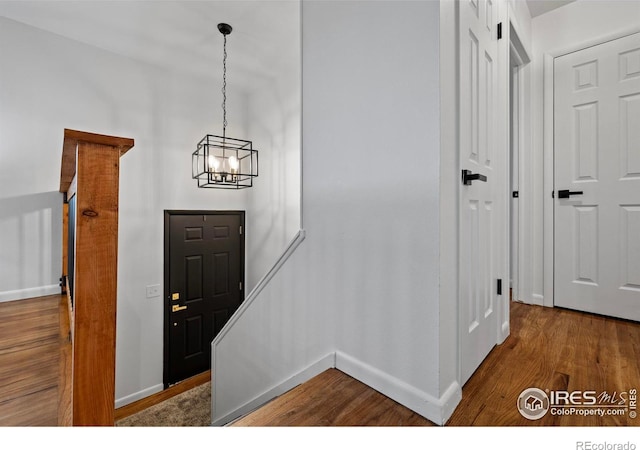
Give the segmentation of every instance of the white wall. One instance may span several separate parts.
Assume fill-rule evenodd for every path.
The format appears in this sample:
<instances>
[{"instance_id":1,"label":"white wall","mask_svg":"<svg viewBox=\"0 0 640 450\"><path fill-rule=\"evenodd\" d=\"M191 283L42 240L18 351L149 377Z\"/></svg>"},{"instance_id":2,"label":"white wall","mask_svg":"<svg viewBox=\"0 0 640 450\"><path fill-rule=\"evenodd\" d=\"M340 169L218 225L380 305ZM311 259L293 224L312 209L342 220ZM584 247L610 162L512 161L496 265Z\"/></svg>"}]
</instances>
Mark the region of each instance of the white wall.
<instances>
[{"instance_id":1,"label":"white wall","mask_svg":"<svg viewBox=\"0 0 640 450\"><path fill-rule=\"evenodd\" d=\"M163 296L146 299L146 285L163 283L163 211L167 209L247 210L248 221L254 233L247 235L247 263L254 278L259 278L277 258L293 235L284 236L292 227L284 220L267 224L277 245L262 247L253 242L253 235L261 239L266 233L254 218L249 190L237 192L197 188L191 177L191 152L204 134L221 129L221 110L211 108L211 104L220 105L219 90L211 86L212 80L194 77L182 72L171 72L0 17L0 178L2 182L0 224L0 294L16 296L15 289L34 293L33 288L59 282L61 252L61 197L58 193L63 132L65 128L133 138L136 145L121 160L119 234L118 300L116 364L116 391L117 407L162 389L163 327ZM270 106L273 119L262 125L259 139L254 141L256 148L265 151L264 160L268 162L283 138L274 138L272 143L260 141L266 136L286 136L290 142L299 131L299 120L295 116L295 105L300 93L294 84L291 89L279 92L283 106ZM228 106L235 116L229 115L228 135L238 137L249 135L241 115L248 111L266 109L268 100L259 98L259 106L252 106L252 93L242 91L229 79ZM280 217L290 213L296 223L299 217L294 198L299 196L299 181L289 185L277 184L282 196L269 199L268 210L259 213ZM295 155L296 148L291 143L286 147L287 155ZM272 189L266 176L261 188ZM297 20L297 6L293 3L293 19ZM289 114L286 124L279 119Z\"/></svg>"},{"instance_id":2,"label":"white wall","mask_svg":"<svg viewBox=\"0 0 640 450\"><path fill-rule=\"evenodd\" d=\"M461 387L458 382L459 377L458 320L458 294L459 280L458 247L459 229L458 225L459 205L459 164L457 115L459 110L458 99L458 78L450 75L457 73L459 64L458 47L457 7L454 2L440 2L439 40L440 128L440 187L439 212L440 218L439 233L440 246L439 293L439 393L442 400L441 415L444 423L461 399Z\"/></svg>"},{"instance_id":3,"label":"white wall","mask_svg":"<svg viewBox=\"0 0 640 450\"><path fill-rule=\"evenodd\" d=\"M345 2L333 7L313 5L304 17L309 39L303 49L312 52L304 68L309 74L303 79L310 84L304 100L311 103L310 117L305 119L305 180L311 171L316 172L323 190L324 228L333 231L333 243L336 253L331 273L335 281L331 294L341 311L335 316L336 344L340 351L414 387L437 396L438 380L437 348L439 325L439 182L440 157L439 13L438 2L403 2ZM327 23L332 23L333 40L323 30Z\"/></svg>"},{"instance_id":4,"label":"white wall","mask_svg":"<svg viewBox=\"0 0 640 450\"><path fill-rule=\"evenodd\" d=\"M442 421L439 355L440 201L440 168L439 2L391 1L333 2L307 1L302 5L303 55L303 221L307 237L267 288L214 343L214 422L223 423L260 401L265 401L293 381L300 381L331 364L331 354L335 352L335 366L435 421Z\"/></svg>"},{"instance_id":5,"label":"white wall","mask_svg":"<svg viewBox=\"0 0 640 450\"><path fill-rule=\"evenodd\" d=\"M551 204L551 192L543 190L544 172L551 173L553 168L552 161L545 161L543 154L544 134L543 120L544 96L543 75L545 54L555 54L563 50L576 50L581 43L594 43L598 40L607 38L626 30L640 31L640 0L579 0L532 19L533 52L532 59L532 124L531 179L528 187L534 196L531 211L531 235L525 239L531 243L531 267L527 271L531 276L531 285L526 293L527 299L535 303L552 306L552 300L544 297L552 295L552 290L545 290L545 277L550 278L552 274L552 254L546 254L543 249L545 222L552 225L552 218L545 209L544 203ZM546 259L547 265L542 264Z\"/></svg>"},{"instance_id":6,"label":"white wall","mask_svg":"<svg viewBox=\"0 0 640 450\"><path fill-rule=\"evenodd\" d=\"M47 192L5 197L4 188L0 197L0 287L0 301L6 301L54 294L60 292L59 282L62 253L60 238L62 231L62 195L58 192ZM57 246L51 246L54 241L59 242ZM4 145L0 141L0 149ZM3 177L1 183L5 185Z\"/></svg>"},{"instance_id":7,"label":"white wall","mask_svg":"<svg viewBox=\"0 0 640 450\"><path fill-rule=\"evenodd\" d=\"M18 53L30 44L10 38L12 22L1 26L0 53L2 62L0 66L0 283L0 302L60 292L58 284L61 273L62 196L58 193L60 166L60 139L55 139L54 150L47 140L46 121L42 126L16 126L16 120L42 120L49 99L46 93L34 85L34 80L49 68Z\"/></svg>"},{"instance_id":8,"label":"white wall","mask_svg":"<svg viewBox=\"0 0 640 450\"><path fill-rule=\"evenodd\" d=\"M531 21L531 16L526 0L508 0L510 16L510 20L517 23L518 32L521 34L521 38L526 48L530 49L531 47L532 26Z\"/></svg>"},{"instance_id":9,"label":"white wall","mask_svg":"<svg viewBox=\"0 0 640 450\"><path fill-rule=\"evenodd\" d=\"M246 217L247 233L251 238L247 243L247 252L253 258L246 272L247 293L254 288L260 280L274 264L276 259L300 228L300 203L301 173L300 169L301 125L301 64L300 57L275 64L277 75L251 91L245 125L252 140L260 143L259 152L259 175L254 181L255 188L248 192L248 208L251 212ZM297 32L290 41L290 45L297 48L296 54L300 55L299 11L295 18L298 25Z\"/></svg>"}]
</instances>

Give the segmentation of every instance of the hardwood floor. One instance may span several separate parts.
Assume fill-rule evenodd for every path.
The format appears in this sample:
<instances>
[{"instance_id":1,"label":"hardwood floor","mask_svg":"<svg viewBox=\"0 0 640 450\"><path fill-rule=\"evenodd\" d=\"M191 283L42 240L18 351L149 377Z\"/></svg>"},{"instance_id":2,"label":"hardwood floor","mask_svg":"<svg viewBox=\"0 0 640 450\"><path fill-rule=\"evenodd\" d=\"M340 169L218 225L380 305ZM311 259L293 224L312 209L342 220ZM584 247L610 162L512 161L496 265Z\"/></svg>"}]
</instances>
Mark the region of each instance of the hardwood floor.
<instances>
[{"instance_id":1,"label":"hardwood floor","mask_svg":"<svg viewBox=\"0 0 640 450\"><path fill-rule=\"evenodd\" d=\"M530 387L553 390L590 390L618 395L633 388L640 389L640 324L567 310L512 303L511 314L511 335L504 343L495 348L463 388L462 401L446 425L453 426L593 426L640 425L640 419L631 419L627 416L560 416L549 414L537 421L531 421L521 416L516 407L517 399L523 390ZM235 422L233 426L337 426L364 425L385 426L433 425L430 422L334 368L286 393L265 406Z\"/></svg>"},{"instance_id":2,"label":"hardwood floor","mask_svg":"<svg viewBox=\"0 0 640 450\"><path fill-rule=\"evenodd\" d=\"M66 296L55 295L44 297L0 303L0 426L71 426L70 370L71 350L69 331L69 317ZM211 373L207 371L149 397L116 410L114 417L118 420L211 380Z\"/></svg>"},{"instance_id":3,"label":"hardwood floor","mask_svg":"<svg viewBox=\"0 0 640 450\"><path fill-rule=\"evenodd\" d=\"M58 424L58 396L60 339L59 312L61 295L0 303L0 426L54 426Z\"/></svg>"},{"instance_id":4,"label":"hardwood floor","mask_svg":"<svg viewBox=\"0 0 640 450\"><path fill-rule=\"evenodd\" d=\"M604 391L611 395L640 388L640 324L632 322L557 308L546 308L511 302L511 335L503 344L495 348L464 387L462 401L449 421L450 425L585 426L640 425L640 419L630 419L628 414L621 416L585 416L571 415L563 416L547 413L542 419L531 421L522 417L516 408L517 398L524 389L534 387L544 390L595 391L599 394Z\"/></svg>"},{"instance_id":5,"label":"hardwood floor","mask_svg":"<svg viewBox=\"0 0 640 450\"><path fill-rule=\"evenodd\" d=\"M335 369L330 369L293 389L261 408L235 422L232 426L426 426L433 425L428 420L354 379Z\"/></svg>"},{"instance_id":6,"label":"hardwood floor","mask_svg":"<svg viewBox=\"0 0 640 450\"><path fill-rule=\"evenodd\" d=\"M611 395L632 389L640 389L640 324L632 322L555 308L547 308L511 303L511 335L504 343L496 347L464 387L462 401L447 424L451 426L583 426L640 425L640 419L627 416L561 416L548 414L540 420L530 421L521 416L516 408L517 397L526 388L605 391ZM69 344L65 323L66 311L62 306L63 297L58 295L27 300L0 303L0 426L51 426L67 424L68 414L68 386L64 382L69 355L64 353ZM282 395L267 405L235 422L233 426L430 426L430 422L383 395L337 370L332 369ZM173 388L115 411L118 418L123 417L191 387L193 383L207 382L210 377L208 373Z\"/></svg>"}]
</instances>

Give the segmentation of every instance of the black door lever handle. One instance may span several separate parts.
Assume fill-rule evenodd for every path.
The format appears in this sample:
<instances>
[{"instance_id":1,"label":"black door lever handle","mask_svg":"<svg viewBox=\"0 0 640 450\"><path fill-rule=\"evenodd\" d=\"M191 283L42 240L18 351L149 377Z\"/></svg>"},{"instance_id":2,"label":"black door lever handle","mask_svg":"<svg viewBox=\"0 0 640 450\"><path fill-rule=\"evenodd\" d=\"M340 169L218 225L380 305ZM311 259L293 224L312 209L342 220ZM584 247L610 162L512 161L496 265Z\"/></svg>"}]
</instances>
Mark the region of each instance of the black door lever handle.
<instances>
[{"instance_id":1,"label":"black door lever handle","mask_svg":"<svg viewBox=\"0 0 640 450\"><path fill-rule=\"evenodd\" d=\"M464 185L471 185L473 180L476 180L485 182L487 181L487 177L478 173L474 174L469 170L462 170L462 181Z\"/></svg>"},{"instance_id":2,"label":"black door lever handle","mask_svg":"<svg viewBox=\"0 0 640 450\"><path fill-rule=\"evenodd\" d=\"M564 199L569 198L573 195L582 195L584 191L578 191L562 190L558 190L558 198L560 199Z\"/></svg>"}]
</instances>

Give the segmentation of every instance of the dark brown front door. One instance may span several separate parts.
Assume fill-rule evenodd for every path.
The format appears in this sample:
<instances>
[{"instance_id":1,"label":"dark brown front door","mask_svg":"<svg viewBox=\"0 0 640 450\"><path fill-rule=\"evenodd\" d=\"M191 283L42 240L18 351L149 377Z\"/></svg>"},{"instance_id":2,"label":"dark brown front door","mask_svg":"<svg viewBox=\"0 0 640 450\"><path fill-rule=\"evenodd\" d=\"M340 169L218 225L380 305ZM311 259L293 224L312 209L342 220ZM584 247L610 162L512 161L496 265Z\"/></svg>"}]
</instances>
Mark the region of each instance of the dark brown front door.
<instances>
[{"instance_id":1,"label":"dark brown front door","mask_svg":"<svg viewBox=\"0 0 640 450\"><path fill-rule=\"evenodd\" d=\"M244 272L244 212L234 211L215 212L207 211L165 211L165 357L164 384L167 386L210 369L211 342L239 306L244 298L243 292Z\"/></svg>"}]
</instances>

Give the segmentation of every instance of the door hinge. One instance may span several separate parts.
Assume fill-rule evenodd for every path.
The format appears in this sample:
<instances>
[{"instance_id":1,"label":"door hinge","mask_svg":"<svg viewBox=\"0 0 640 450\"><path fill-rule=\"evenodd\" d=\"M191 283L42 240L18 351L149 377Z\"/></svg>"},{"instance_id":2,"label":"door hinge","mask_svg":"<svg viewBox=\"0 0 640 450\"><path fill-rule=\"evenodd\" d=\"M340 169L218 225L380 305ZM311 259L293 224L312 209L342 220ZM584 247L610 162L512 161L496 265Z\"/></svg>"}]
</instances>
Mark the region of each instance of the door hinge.
<instances>
[{"instance_id":1,"label":"door hinge","mask_svg":"<svg viewBox=\"0 0 640 450\"><path fill-rule=\"evenodd\" d=\"M497 279L497 295L502 295L502 279Z\"/></svg>"},{"instance_id":2,"label":"door hinge","mask_svg":"<svg viewBox=\"0 0 640 450\"><path fill-rule=\"evenodd\" d=\"M243 228L241 225L239 228L239 234L242 235L243 233Z\"/></svg>"},{"instance_id":3,"label":"door hinge","mask_svg":"<svg viewBox=\"0 0 640 450\"><path fill-rule=\"evenodd\" d=\"M552 191L552 198L555 198L555 191Z\"/></svg>"},{"instance_id":4,"label":"door hinge","mask_svg":"<svg viewBox=\"0 0 640 450\"><path fill-rule=\"evenodd\" d=\"M243 283L241 282L239 282L239 290L242 291L243 287Z\"/></svg>"},{"instance_id":5,"label":"door hinge","mask_svg":"<svg viewBox=\"0 0 640 450\"><path fill-rule=\"evenodd\" d=\"M502 22L501 22L497 24L497 38L498 40L502 39Z\"/></svg>"},{"instance_id":6,"label":"door hinge","mask_svg":"<svg viewBox=\"0 0 640 450\"><path fill-rule=\"evenodd\" d=\"M512 197L515 198L519 198L519 191L513 191L512 193Z\"/></svg>"}]
</instances>

